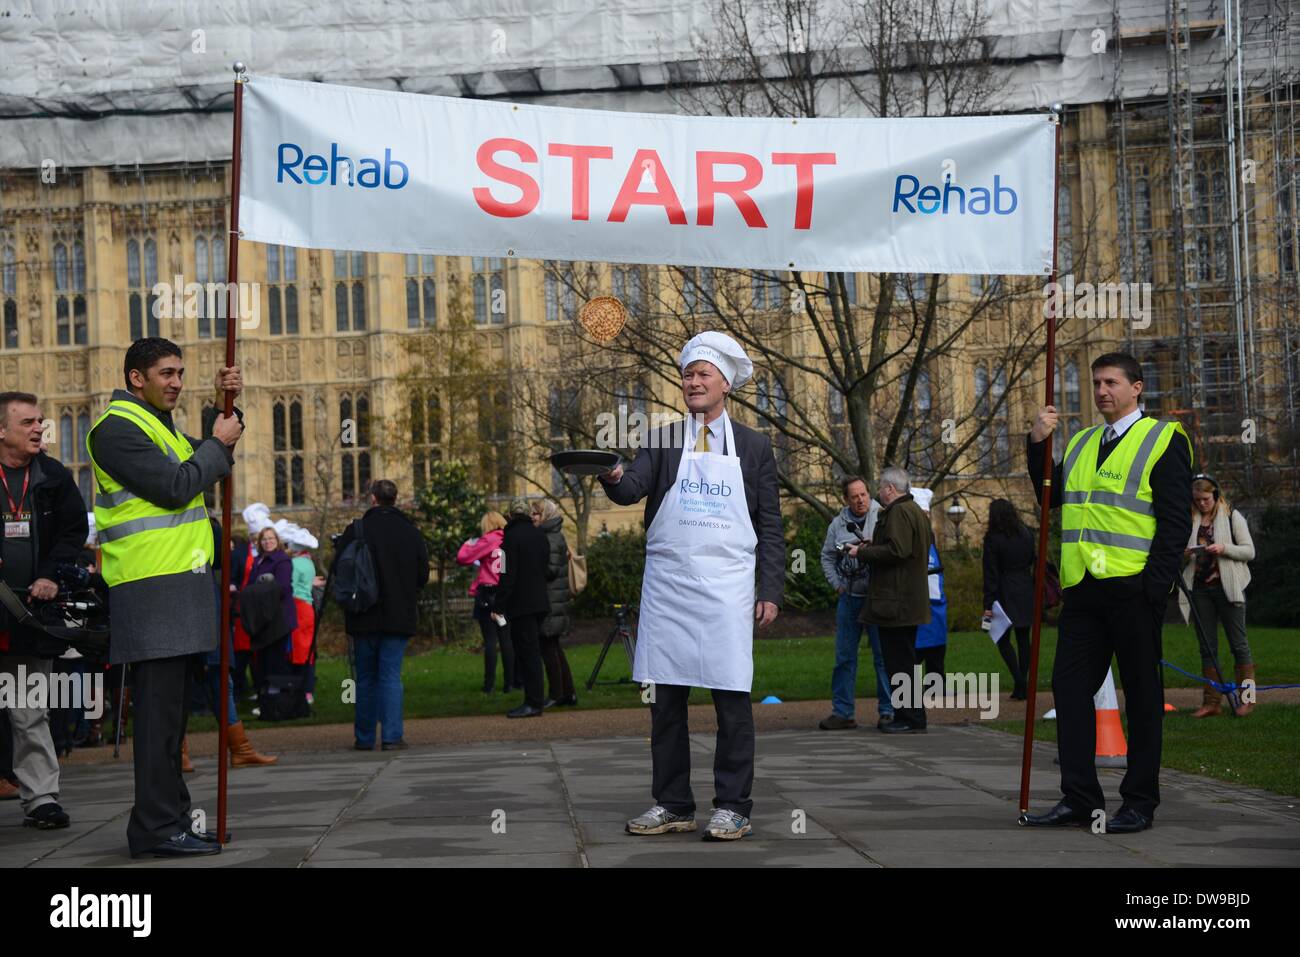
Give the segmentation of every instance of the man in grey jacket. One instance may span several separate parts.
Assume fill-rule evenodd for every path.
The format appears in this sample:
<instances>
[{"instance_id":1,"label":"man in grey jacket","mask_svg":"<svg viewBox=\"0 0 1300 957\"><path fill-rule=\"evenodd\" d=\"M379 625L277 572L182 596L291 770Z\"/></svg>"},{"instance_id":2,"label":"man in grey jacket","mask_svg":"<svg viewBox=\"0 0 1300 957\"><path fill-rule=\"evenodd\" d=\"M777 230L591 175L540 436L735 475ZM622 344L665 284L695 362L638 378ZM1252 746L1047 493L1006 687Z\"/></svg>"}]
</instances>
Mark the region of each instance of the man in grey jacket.
<instances>
[{"instance_id":1,"label":"man in grey jacket","mask_svg":"<svg viewBox=\"0 0 1300 957\"><path fill-rule=\"evenodd\" d=\"M848 553L849 547L871 540L880 506L871 497L865 481L858 477L846 477L841 484L845 507L830 523L821 552L821 564L828 582L837 592L835 663L832 675L832 713L817 726L824 731L857 728L855 718L856 678L862 626L857 620L867 593L869 576L866 564ZM879 717L878 727L894 719L889 687L880 648L879 633L875 626L867 626L876 676Z\"/></svg>"},{"instance_id":2,"label":"man in grey jacket","mask_svg":"<svg viewBox=\"0 0 1300 957\"><path fill-rule=\"evenodd\" d=\"M168 340L148 337L131 344L124 361L125 390L114 390L109 409L94 425L86 441L96 476L96 523L105 558L105 577L110 583L111 664L130 663L135 705L134 769L135 802L127 829L131 855L192 856L219 852L214 835L190 833L190 800L181 769L181 746L186 724L185 690L189 656L210 651L218 643L218 613L207 549L195 554L188 568L164 574L134 575L114 585L108 563L150 561L127 549L110 558L115 536L103 517L124 501L136 499L171 513L162 523L150 518L117 526L163 525L167 535L195 535L184 509L232 470L234 447L244 429L239 419L222 415L215 419L212 437L201 441L178 432L171 416L179 401L185 371L180 349ZM243 383L238 367L220 369L215 380L219 406L225 390L239 394ZM193 448L188 458L178 456L170 445L182 439ZM201 529L212 543L206 510L202 510ZM134 529L116 539L118 546L135 538ZM106 493L107 480L122 491ZM146 429L161 437L161 447ZM114 405L126 414L111 414Z\"/></svg>"}]
</instances>

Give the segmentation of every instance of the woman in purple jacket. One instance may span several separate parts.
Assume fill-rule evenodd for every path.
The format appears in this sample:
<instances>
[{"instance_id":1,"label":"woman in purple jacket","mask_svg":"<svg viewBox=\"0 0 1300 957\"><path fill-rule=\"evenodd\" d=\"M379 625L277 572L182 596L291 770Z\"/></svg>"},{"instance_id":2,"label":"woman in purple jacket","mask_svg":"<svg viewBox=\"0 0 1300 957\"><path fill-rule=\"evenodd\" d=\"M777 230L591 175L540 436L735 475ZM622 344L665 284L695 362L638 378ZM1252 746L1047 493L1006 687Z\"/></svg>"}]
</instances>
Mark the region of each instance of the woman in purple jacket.
<instances>
[{"instance_id":1,"label":"woman in purple jacket","mask_svg":"<svg viewBox=\"0 0 1300 957\"><path fill-rule=\"evenodd\" d=\"M288 632L287 637L263 649L260 653L262 660L259 673L268 679L278 676L292 674L295 669L290 664L289 650L293 631L297 625L297 611L292 592L292 560L284 550L278 534L273 527L267 527L258 534L257 541L258 553L244 586L267 580L274 580L280 587L283 623Z\"/></svg>"}]
</instances>

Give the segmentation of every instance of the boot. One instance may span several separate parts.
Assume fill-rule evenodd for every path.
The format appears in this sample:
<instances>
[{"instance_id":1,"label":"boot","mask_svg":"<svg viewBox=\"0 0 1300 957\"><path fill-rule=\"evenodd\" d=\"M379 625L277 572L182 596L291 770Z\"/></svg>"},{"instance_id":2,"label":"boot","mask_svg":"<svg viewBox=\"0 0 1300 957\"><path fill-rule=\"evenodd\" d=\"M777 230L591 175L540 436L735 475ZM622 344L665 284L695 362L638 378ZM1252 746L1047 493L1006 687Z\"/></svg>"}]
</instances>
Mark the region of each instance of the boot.
<instances>
[{"instance_id":1,"label":"boot","mask_svg":"<svg viewBox=\"0 0 1300 957\"><path fill-rule=\"evenodd\" d=\"M1254 664L1249 664L1245 665L1236 665L1235 670L1236 682L1240 687L1246 679L1255 680L1255 668ZM1255 707L1254 703L1247 703L1243 701L1240 705L1235 708L1235 714L1239 717L1247 716L1252 713Z\"/></svg>"},{"instance_id":2,"label":"boot","mask_svg":"<svg viewBox=\"0 0 1300 957\"><path fill-rule=\"evenodd\" d=\"M1192 718L1205 718L1220 715L1222 693L1208 683L1203 687L1203 700L1201 708L1192 714ZM1210 681L1216 680L1216 674L1213 666L1203 666L1203 676Z\"/></svg>"},{"instance_id":3,"label":"boot","mask_svg":"<svg viewBox=\"0 0 1300 957\"><path fill-rule=\"evenodd\" d=\"M183 773L194 773L196 770L190 759L188 751L188 738L186 736L182 738L181 761L181 768Z\"/></svg>"},{"instance_id":4,"label":"boot","mask_svg":"<svg viewBox=\"0 0 1300 957\"><path fill-rule=\"evenodd\" d=\"M246 735L242 722L236 722L228 727L228 746L230 754L231 767L236 767L270 765L277 763L279 757L262 755L256 751Z\"/></svg>"}]
</instances>

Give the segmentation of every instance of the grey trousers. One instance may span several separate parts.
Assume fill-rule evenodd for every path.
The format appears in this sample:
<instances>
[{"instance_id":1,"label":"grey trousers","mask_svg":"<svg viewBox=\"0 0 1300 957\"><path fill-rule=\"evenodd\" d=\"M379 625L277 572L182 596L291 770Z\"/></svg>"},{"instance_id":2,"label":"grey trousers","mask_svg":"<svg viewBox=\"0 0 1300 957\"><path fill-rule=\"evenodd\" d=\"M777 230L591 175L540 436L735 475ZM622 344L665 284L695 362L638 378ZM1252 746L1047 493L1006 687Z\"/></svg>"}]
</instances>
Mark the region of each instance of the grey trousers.
<instances>
[{"instance_id":1,"label":"grey trousers","mask_svg":"<svg viewBox=\"0 0 1300 957\"><path fill-rule=\"evenodd\" d=\"M41 805L58 802L60 769L50 729L48 708L6 708L12 730L14 775L18 781L22 808L27 815ZM25 666L25 676L40 673L48 679L51 668L51 660L29 656L4 654L0 656L0 672L11 676L16 690L19 686L18 673L19 666Z\"/></svg>"},{"instance_id":2,"label":"grey trousers","mask_svg":"<svg viewBox=\"0 0 1300 957\"><path fill-rule=\"evenodd\" d=\"M1218 649L1218 622L1222 623L1235 662L1238 666L1252 664L1253 660L1247 638L1245 620L1245 603L1231 603L1220 585L1211 589L1192 590L1192 600L1203 627L1206 639L1217 657ZM1202 663L1207 666L1211 663L1202 650Z\"/></svg>"}]
</instances>

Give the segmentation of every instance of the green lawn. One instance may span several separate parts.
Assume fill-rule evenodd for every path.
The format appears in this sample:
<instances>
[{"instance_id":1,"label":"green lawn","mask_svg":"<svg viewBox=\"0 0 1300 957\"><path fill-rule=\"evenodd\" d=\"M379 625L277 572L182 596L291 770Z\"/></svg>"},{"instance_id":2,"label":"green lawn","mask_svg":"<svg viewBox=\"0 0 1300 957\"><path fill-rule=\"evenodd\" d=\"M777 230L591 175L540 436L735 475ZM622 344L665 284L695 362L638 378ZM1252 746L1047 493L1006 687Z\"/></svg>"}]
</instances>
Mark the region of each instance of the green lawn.
<instances>
[{"instance_id":1,"label":"green lawn","mask_svg":"<svg viewBox=\"0 0 1300 957\"><path fill-rule=\"evenodd\" d=\"M501 713L521 701L521 693L486 695L481 692L483 657L471 648L450 647L408 657L404 665L405 715L409 718L439 717ZM829 698L834 643L831 637L758 641L755 647L754 701L772 694L785 701ZM611 708L639 706L639 688L627 681L630 670L620 648L612 648L596 687L590 693L584 688L599 651L599 645L583 645L566 648L582 708ZM1283 629L1255 628L1249 634L1261 684L1300 682L1300 644L1294 631ZM982 631L951 634L945 664L948 672L999 671L1001 691L1010 691L1009 677L993 644ZM343 682L348 676L347 661L341 657L320 660L314 717L289 724L337 723L352 721L352 705L342 703ZM1199 659L1190 627L1166 626L1164 634L1165 657L1189 671L1199 671ZM1038 687L1049 690L1056 630L1044 628ZM858 695L874 697L869 648L864 635L863 662L858 674ZM1192 680L1166 668L1166 684L1171 687L1191 687ZM195 716L190 725L196 730L212 730L216 725L210 716ZM708 692L694 690L691 702L708 702ZM241 716L249 718L247 702L239 702Z\"/></svg>"},{"instance_id":2,"label":"green lawn","mask_svg":"<svg viewBox=\"0 0 1300 957\"><path fill-rule=\"evenodd\" d=\"M1260 694L1261 705L1249 719L1222 718L1197 721L1184 711L1166 719L1162 765L1281 793L1300 795L1300 705L1269 704L1269 691ZM454 646L408 657L404 669L406 718L499 714L521 702L521 693L482 695L482 656L471 647ZM755 648L754 701L773 694L784 701L828 699L834 654L833 637L759 641ZM640 705L640 689L630 682L630 670L620 648L612 648L596 687L590 692L584 687L599 652L599 645L582 645L566 648L582 708L620 708ZM1249 635L1261 685L1300 682L1300 642L1294 629L1254 628ZM349 674L346 660L340 657L320 660L314 717L285 724L350 723L353 706L342 702L343 683ZM999 671L1001 691L1011 690L999 654L984 632L951 634L945 664L947 672ZM1199 672L1199 657L1191 628L1167 625L1164 631L1165 658L1190 672ZM1055 629L1044 629L1038 687L1048 691L1056 638ZM859 696L875 696L869 648L865 640L858 676ZM1192 687L1193 680L1166 668L1165 679L1168 687ZM1035 733L1039 740L1055 741L1055 723L1040 721ZM215 721L211 716L194 716L192 730L215 730ZM1022 734L1022 723L988 722L990 727ZM693 690L692 703L710 701L707 691ZM259 725L249 714L250 702L239 702L241 716Z\"/></svg>"},{"instance_id":3,"label":"green lawn","mask_svg":"<svg viewBox=\"0 0 1300 957\"><path fill-rule=\"evenodd\" d=\"M1292 795L1300 794L1300 705L1269 704L1266 691L1259 698L1264 704L1246 719L1225 717L1198 720L1183 712L1168 715L1165 719L1161 762L1163 767L1202 774L1225 781ZM1039 720L1035 729L1035 740L1056 741L1056 722ZM1023 722L993 721L986 724L996 729L1023 736Z\"/></svg>"}]
</instances>

